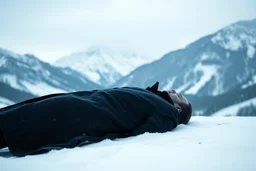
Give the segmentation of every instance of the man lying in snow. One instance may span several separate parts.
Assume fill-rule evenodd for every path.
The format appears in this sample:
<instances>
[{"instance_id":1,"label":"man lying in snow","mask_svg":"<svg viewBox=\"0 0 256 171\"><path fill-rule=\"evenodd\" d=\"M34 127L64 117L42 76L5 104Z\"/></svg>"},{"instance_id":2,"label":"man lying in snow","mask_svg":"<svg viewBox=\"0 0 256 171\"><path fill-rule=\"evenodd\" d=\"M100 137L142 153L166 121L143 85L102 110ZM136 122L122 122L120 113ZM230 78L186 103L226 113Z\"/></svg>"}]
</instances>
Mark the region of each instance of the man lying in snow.
<instances>
[{"instance_id":1,"label":"man lying in snow","mask_svg":"<svg viewBox=\"0 0 256 171\"><path fill-rule=\"evenodd\" d=\"M134 87L127 87L87 91L82 91L70 93L53 94L32 99L10 106L0 109L0 148L9 147L10 152L14 155L21 156L48 151L53 149L70 148L100 141L104 139L110 139L121 138L138 135L147 132L163 132L170 131L175 128L179 124L188 124L192 113L192 107L190 102L184 97L174 91L158 91L158 81L153 86L145 89Z\"/></svg>"}]
</instances>

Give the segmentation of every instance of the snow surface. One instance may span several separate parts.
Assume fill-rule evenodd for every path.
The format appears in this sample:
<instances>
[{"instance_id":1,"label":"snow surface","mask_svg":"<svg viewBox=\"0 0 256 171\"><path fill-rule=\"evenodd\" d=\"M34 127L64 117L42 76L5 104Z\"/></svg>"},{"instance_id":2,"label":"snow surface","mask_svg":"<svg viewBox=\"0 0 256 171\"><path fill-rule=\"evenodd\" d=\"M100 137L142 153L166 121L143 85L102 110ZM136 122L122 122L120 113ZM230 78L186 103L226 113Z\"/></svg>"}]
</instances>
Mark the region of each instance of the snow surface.
<instances>
[{"instance_id":1,"label":"snow surface","mask_svg":"<svg viewBox=\"0 0 256 171\"><path fill-rule=\"evenodd\" d=\"M186 83L182 85L175 90L176 92L180 93L185 90L185 89L189 87L190 83ZM186 92L185 91L185 93L186 93Z\"/></svg>"},{"instance_id":2,"label":"snow surface","mask_svg":"<svg viewBox=\"0 0 256 171\"><path fill-rule=\"evenodd\" d=\"M57 151L52 151L46 154L36 155L32 156L18 157L11 156L7 149L0 150L0 167L1 171L69 171L116 171L146 170L149 171L177 171L181 170L198 171L256 171L256 165L255 161L256 153L256 137L251 135L256 128L256 117L193 117L188 125L181 125L172 131L165 133L155 133L151 134L147 133L136 137L114 140L115 141L106 140L99 143L82 147L78 147L73 149L65 149Z\"/></svg>"},{"instance_id":3,"label":"snow surface","mask_svg":"<svg viewBox=\"0 0 256 171\"><path fill-rule=\"evenodd\" d=\"M65 91L62 89L57 88L49 85L43 82L34 83L30 83L26 81L21 81L22 85L24 85L27 89L31 93L35 95L41 96L54 93L67 93L67 91Z\"/></svg>"},{"instance_id":4,"label":"snow surface","mask_svg":"<svg viewBox=\"0 0 256 171\"><path fill-rule=\"evenodd\" d=\"M252 80L248 81L248 83L242 85L241 88L244 89L255 84L256 84L256 76L255 74L252 78Z\"/></svg>"},{"instance_id":5,"label":"snow surface","mask_svg":"<svg viewBox=\"0 0 256 171\"><path fill-rule=\"evenodd\" d=\"M203 74L198 82L195 83L192 87L185 91L187 92L184 93L189 94L196 94L207 82L211 80L211 79L215 74L218 68L216 67L218 66L212 65L203 65L202 63L198 63L194 69L194 73L198 72L198 71L203 73Z\"/></svg>"},{"instance_id":6,"label":"snow surface","mask_svg":"<svg viewBox=\"0 0 256 171\"><path fill-rule=\"evenodd\" d=\"M250 99L237 104L234 104L226 108L220 110L214 113L212 116L236 116L241 108L243 108L251 105L251 104L255 106L256 106L256 97L251 99Z\"/></svg>"},{"instance_id":7,"label":"snow surface","mask_svg":"<svg viewBox=\"0 0 256 171\"><path fill-rule=\"evenodd\" d=\"M215 52L206 52L208 53L203 53L201 56L201 61L207 61L211 60L218 61L222 61L223 60L222 57L218 56L220 55Z\"/></svg>"},{"instance_id":8,"label":"snow surface","mask_svg":"<svg viewBox=\"0 0 256 171\"><path fill-rule=\"evenodd\" d=\"M0 56L0 67L5 65L7 60L6 59L4 56Z\"/></svg>"},{"instance_id":9,"label":"snow surface","mask_svg":"<svg viewBox=\"0 0 256 171\"><path fill-rule=\"evenodd\" d=\"M253 27L249 27L245 26L242 24L237 23L223 29L212 37L211 40L214 44L217 44L226 49L226 50L237 51L242 48L245 47L247 47L247 55L249 58L253 58L255 51L254 45L256 44L256 29Z\"/></svg>"},{"instance_id":10,"label":"snow surface","mask_svg":"<svg viewBox=\"0 0 256 171\"><path fill-rule=\"evenodd\" d=\"M222 75L216 72L214 75L215 77L215 86L212 90L212 96L216 96L222 94L224 92L223 83L222 78L221 80L222 76Z\"/></svg>"},{"instance_id":11,"label":"snow surface","mask_svg":"<svg viewBox=\"0 0 256 171\"><path fill-rule=\"evenodd\" d=\"M174 78L170 78L167 80L167 84L163 87L163 90L168 90L172 89L174 83L176 79L176 77L172 77Z\"/></svg>"},{"instance_id":12,"label":"snow surface","mask_svg":"<svg viewBox=\"0 0 256 171\"><path fill-rule=\"evenodd\" d=\"M0 81L8 84L12 87L16 89L23 90L24 90L24 88L18 84L18 81L16 75L8 74L0 74Z\"/></svg>"},{"instance_id":13,"label":"snow surface","mask_svg":"<svg viewBox=\"0 0 256 171\"><path fill-rule=\"evenodd\" d=\"M6 107L6 106L14 104L15 102L12 101L3 97L0 97L0 108Z\"/></svg>"},{"instance_id":14,"label":"snow surface","mask_svg":"<svg viewBox=\"0 0 256 171\"><path fill-rule=\"evenodd\" d=\"M255 53L255 49L252 45L248 45L247 49L248 47L247 51L247 55L249 58L253 58Z\"/></svg>"},{"instance_id":15,"label":"snow surface","mask_svg":"<svg viewBox=\"0 0 256 171\"><path fill-rule=\"evenodd\" d=\"M0 81L1 81L8 84L12 87L16 89L24 91L29 92L35 95L41 96L54 93L64 93L68 91L66 91L52 86L43 82L39 82L31 83L27 81L21 80L19 80L19 83L17 78L15 75L7 74L0 74ZM54 80L51 80L51 81L56 83L57 84L58 82ZM49 72L47 71L43 72L45 73Z\"/></svg>"}]
</instances>

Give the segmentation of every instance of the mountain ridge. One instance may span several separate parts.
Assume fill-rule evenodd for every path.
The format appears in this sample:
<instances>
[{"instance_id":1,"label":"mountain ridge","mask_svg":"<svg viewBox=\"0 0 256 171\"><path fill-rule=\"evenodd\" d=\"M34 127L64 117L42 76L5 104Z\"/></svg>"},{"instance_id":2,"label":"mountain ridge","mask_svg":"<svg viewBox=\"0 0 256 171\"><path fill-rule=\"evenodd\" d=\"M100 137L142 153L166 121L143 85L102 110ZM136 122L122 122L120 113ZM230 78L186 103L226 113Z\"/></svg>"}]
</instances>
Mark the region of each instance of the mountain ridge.
<instances>
[{"instance_id":1,"label":"mountain ridge","mask_svg":"<svg viewBox=\"0 0 256 171\"><path fill-rule=\"evenodd\" d=\"M150 58L143 55L139 55L133 52L127 51L121 51L108 48L104 47L99 47L91 46L86 51L74 53L68 56L63 57L58 60L53 64L60 66L70 67L84 74L87 78L96 83L104 87L107 87L115 82L122 77L128 74L134 69L139 66L143 64L148 63L156 59L151 57Z\"/></svg>"},{"instance_id":2,"label":"mountain ridge","mask_svg":"<svg viewBox=\"0 0 256 171\"><path fill-rule=\"evenodd\" d=\"M51 64L44 62L40 60L35 56L31 54L20 55L12 52L8 50L1 48L0 51L0 89L6 91L1 91L0 94L1 97L9 99L15 102L20 102L20 101L35 97L53 93L68 92L82 90L87 90L100 88L102 87L90 81L84 76L80 73L76 71L69 68L64 68L52 66Z\"/></svg>"},{"instance_id":3,"label":"mountain ridge","mask_svg":"<svg viewBox=\"0 0 256 171\"><path fill-rule=\"evenodd\" d=\"M191 43L184 48L169 52L159 59L147 65L143 65L118 81L112 86L134 86L145 87L148 85L153 84L156 80L163 84L159 87L162 89L167 88L165 89L171 88L176 89L180 92L187 94L216 95L226 92L230 90L242 82L244 82L255 75L255 70L253 66L255 66L256 30L248 31L254 35L245 36L244 29L236 28L242 36L238 35L242 38L238 40L228 34L223 36L223 40L218 37L220 33L226 30L230 30L230 26L234 31L233 27L240 24L232 24L232 25L213 33L198 39L194 42ZM232 40L235 40L235 45L230 47L224 42L228 43ZM234 68L238 70L234 75ZM153 72L158 69L157 73ZM232 85L228 86L231 81ZM251 20L255 22L256 20Z\"/></svg>"}]
</instances>

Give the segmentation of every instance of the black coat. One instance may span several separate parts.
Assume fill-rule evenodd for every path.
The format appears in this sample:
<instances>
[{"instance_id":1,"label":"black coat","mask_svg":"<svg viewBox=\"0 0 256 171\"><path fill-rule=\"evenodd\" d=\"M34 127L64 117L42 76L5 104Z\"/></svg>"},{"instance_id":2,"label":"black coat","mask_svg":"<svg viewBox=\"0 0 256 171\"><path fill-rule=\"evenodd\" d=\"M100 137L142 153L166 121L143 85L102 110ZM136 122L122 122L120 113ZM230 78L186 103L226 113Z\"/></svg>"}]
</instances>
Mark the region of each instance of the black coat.
<instances>
[{"instance_id":1,"label":"black coat","mask_svg":"<svg viewBox=\"0 0 256 171\"><path fill-rule=\"evenodd\" d=\"M150 88L144 89L132 87L128 87L67 93L55 94L44 96L26 101L4 108L0 109L0 128L2 131L9 149L12 154L19 156L36 153L53 149L68 148L98 142L104 139L112 139L138 135L147 132L163 132L170 131L178 125L179 121L179 113L173 105L171 100L166 92L161 92L157 90L158 82Z\"/></svg>"}]
</instances>

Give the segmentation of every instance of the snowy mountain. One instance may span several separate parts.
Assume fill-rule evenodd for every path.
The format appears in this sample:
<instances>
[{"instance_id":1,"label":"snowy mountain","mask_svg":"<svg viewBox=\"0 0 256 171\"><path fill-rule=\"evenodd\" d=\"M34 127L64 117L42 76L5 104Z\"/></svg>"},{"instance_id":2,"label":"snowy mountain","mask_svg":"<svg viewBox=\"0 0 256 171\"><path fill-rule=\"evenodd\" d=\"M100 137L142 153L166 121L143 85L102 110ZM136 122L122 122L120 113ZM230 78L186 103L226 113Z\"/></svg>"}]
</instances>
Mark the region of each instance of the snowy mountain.
<instances>
[{"instance_id":1,"label":"snowy mountain","mask_svg":"<svg viewBox=\"0 0 256 171\"><path fill-rule=\"evenodd\" d=\"M256 116L256 105L254 102L254 98L256 98L256 84L253 85L243 89L242 90L240 85L228 92L220 95L214 96L205 96L187 95L187 98L192 101L193 107L193 114L196 115L213 116L218 112L223 113L222 117L223 116ZM225 112L220 112L220 111L224 111Z\"/></svg>"},{"instance_id":2,"label":"snowy mountain","mask_svg":"<svg viewBox=\"0 0 256 171\"><path fill-rule=\"evenodd\" d=\"M175 89L179 92L186 94L198 95L202 96L206 95L215 96L227 92L243 82L242 89L256 83L256 55L255 51L256 45L256 19L254 20L238 22L218 31L215 33L204 37L188 45L186 48L171 52L165 55L160 59L156 61L138 68L112 86L134 86L145 87L152 84L156 81L160 81L161 85L160 89Z\"/></svg>"},{"instance_id":3,"label":"snowy mountain","mask_svg":"<svg viewBox=\"0 0 256 171\"><path fill-rule=\"evenodd\" d=\"M96 83L102 86L106 87L114 83L122 77L128 74L137 67L143 64L148 63L156 59L151 57L151 58L130 52L119 51L104 47L90 47L84 52L80 52L72 54L69 56L63 57L55 62L55 65L60 66L65 66L70 67L74 69L83 73L87 78Z\"/></svg>"},{"instance_id":4,"label":"snowy mountain","mask_svg":"<svg viewBox=\"0 0 256 171\"><path fill-rule=\"evenodd\" d=\"M242 102L241 102L237 104L232 105L226 108L222 109L217 112L211 115L213 116L248 116L248 115L248 113L250 113L249 114L254 112L255 114L256 110L255 110L256 108L256 97L253 98ZM255 111L248 111L250 112L246 111L247 110L249 110L252 109ZM246 113L244 112L248 112L247 113ZM247 114L247 115L244 115L246 114ZM253 114L252 116L254 116Z\"/></svg>"},{"instance_id":5,"label":"snowy mountain","mask_svg":"<svg viewBox=\"0 0 256 171\"><path fill-rule=\"evenodd\" d=\"M239 104L256 96L256 91L255 87L256 83L256 19L248 21L240 21L220 30L213 34L208 35L188 45L186 48L168 53L158 60L149 64L144 65L138 68L112 85L113 87L126 86L133 86L146 87L158 81L160 82L160 89L175 89L179 92L184 93L192 101L194 114L199 115L206 115L208 116L222 109L234 104ZM255 110L256 106L254 103L246 107L247 114L256 116ZM232 115L239 115L238 112L233 112Z\"/></svg>"},{"instance_id":6,"label":"snowy mountain","mask_svg":"<svg viewBox=\"0 0 256 171\"><path fill-rule=\"evenodd\" d=\"M256 128L256 117L192 117L189 125L180 125L171 132L161 133L146 133L142 135L123 139L112 140L107 140L94 144L70 149L54 150L48 153L44 154L30 156L20 157L11 156L7 148L0 150L0 167L2 171L73 171L77 170L84 171L135 171L139 170L144 171L183 171L187 170L192 171L256 171L255 157L256 151L256 139L253 132Z\"/></svg>"},{"instance_id":7,"label":"snowy mountain","mask_svg":"<svg viewBox=\"0 0 256 171\"><path fill-rule=\"evenodd\" d=\"M8 50L0 49L0 106L9 105L14 102L18 102L27 99L35 97L53 93L68 92L82 90L86 90L93 89L101 87L100 86L90 81L84 76L80 73L69 68L65 68L55 67L47 63L41 61L34 56L29 54L23 55L16 54Z\"/></svg>"}]
</instances>

